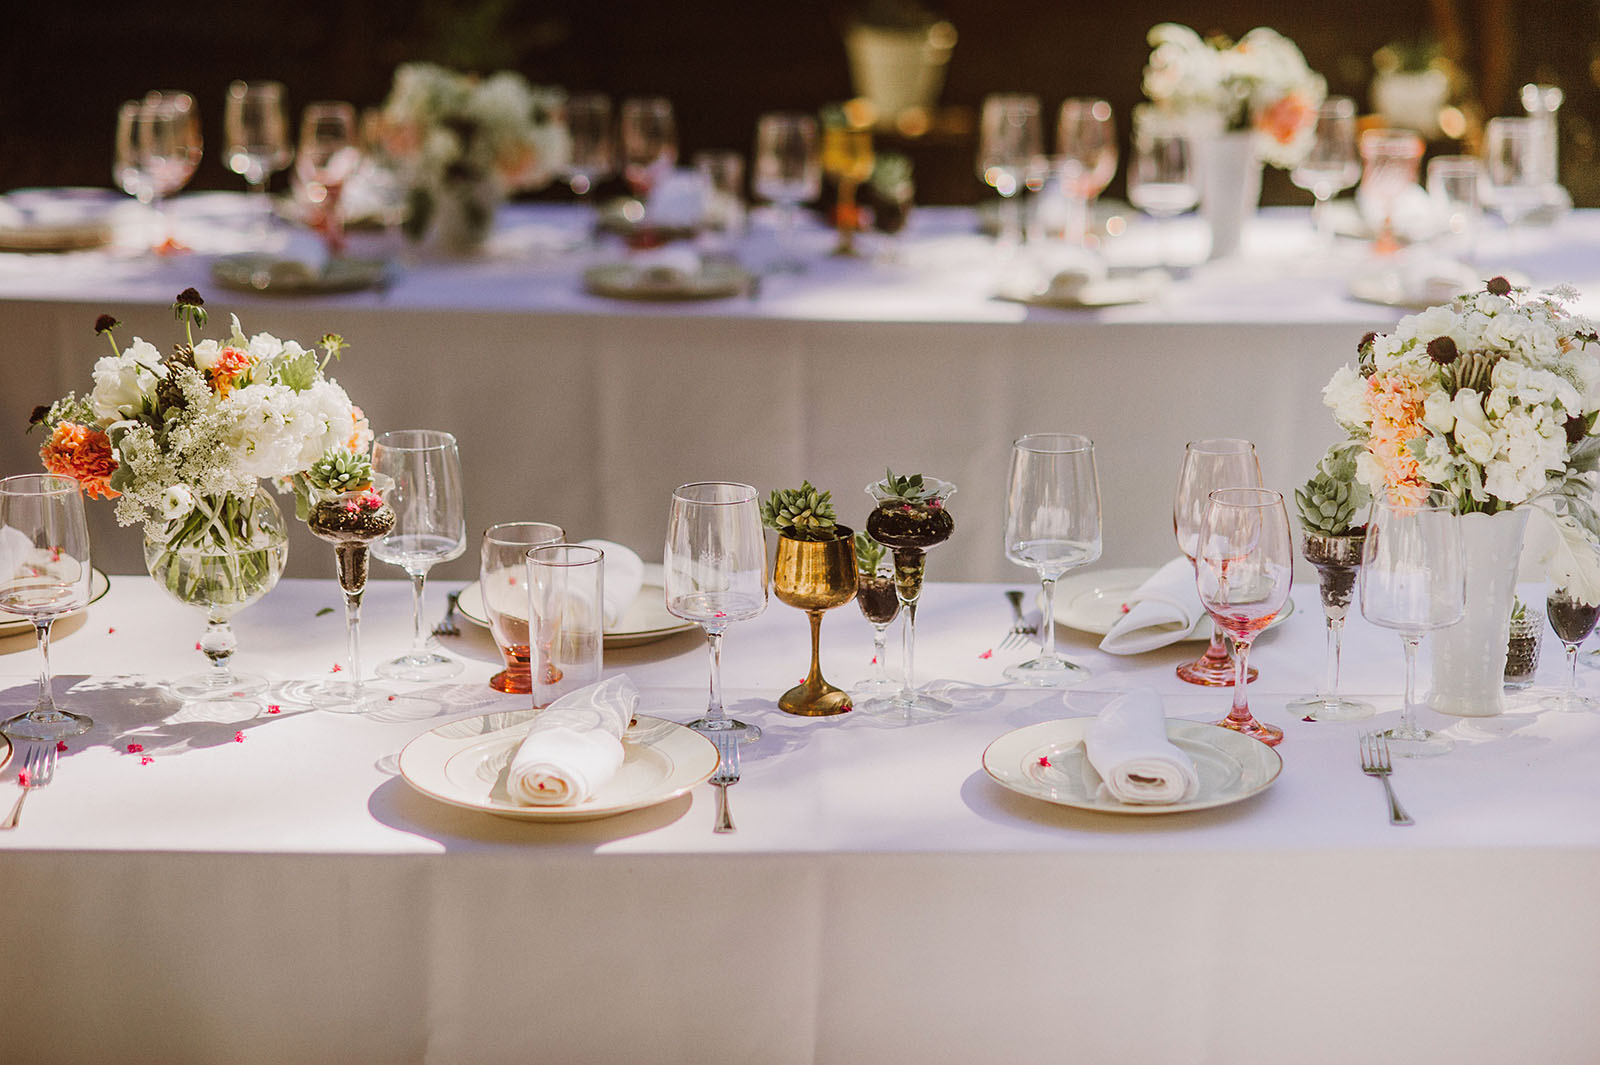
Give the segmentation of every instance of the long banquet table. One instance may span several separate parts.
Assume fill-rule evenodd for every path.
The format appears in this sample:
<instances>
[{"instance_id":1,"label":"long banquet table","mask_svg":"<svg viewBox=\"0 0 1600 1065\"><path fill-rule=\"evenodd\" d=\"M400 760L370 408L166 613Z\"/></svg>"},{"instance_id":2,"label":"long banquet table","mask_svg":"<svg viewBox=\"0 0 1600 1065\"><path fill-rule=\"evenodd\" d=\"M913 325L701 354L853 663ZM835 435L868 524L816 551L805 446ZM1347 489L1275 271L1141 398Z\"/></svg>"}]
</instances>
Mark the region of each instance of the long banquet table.
<instances>
[{"instance_id":1,"label":"long banquet table","mask_svg":"<svg viewBox=\"0 0 1600 1065\"><path fill-rule=\"evenodd\" d=\"M190 643L201 622L141 577L114 577L108 597L65 625L53 651L60 697L99 722L68 745L53 783L29 798L20 828L0 835L0 891L10 918L0 942L9 1024L0 1058L36 1062L487 1062L818 1063L1061 1060L1157 1063L1593 1061L1600 1021L1590 1002L1600 977L1594 885L1600 881L1600 716L1521 710L1493 720L1428 719L1457 740L1449 756L1399 765L1393 782L1417 825L1389 827L1380 785L1358 772L1355 734L1372 723L1305 724L1283 711L1284 698L1315 687L1323 646L1314 586L1295 588L1296 616L1258 641L1252 707L1285 731L1283 775L1266 791L1229 808L1134 819L1055 807L1006 792L981 769L986 744L1020 725L1094 712L1113 691L1150 684L1176 717L1216 719L1230 696L1183 686L1171 670L1196 644L1119 659L1063 628L1065 648L1095 674L1070 696L1002 687L1002 668L1027 652L997 649L1011 616L998 584L930 584L919 620L920 661L959 704L947 718L913 724L887 717L787 718L773 701L805 669L805 615L777 604L729 634L723 659L731 709L766 729L729 796L738 832L713 835L710 787L647 810L587 824L536 825L443 806L413 792L395 770L405 742L449 717L518 707L485 687L495 654L481 629L442 642L467 663L459 680L418 691L438 712L347 717L307 708L293 683L327 675L343 644L333 582L290 580L236 619L242 665L274 676L276 713L231 721L180 710L155 684L200 662ZM705 705L704 641L688 634L606 656L644 689L642 710L684 722ZM1392 722L1401 668L1398 640L1355 619L1346 638L1346 690L1371 696ZM849 606L823 624L823 660L832 680L853 684L869 671L868 626ZM368 594L364 634L369 662L405 645L409 596L403 583L375 582ZM0 644L6 712L32 698L27 638ZM1542 681L1562 672L1547 634Z\"/></svg>"},{"instance_id":2,"label":"long banquet table","mask_svg":"<svg viewBox=\"0 0 1600 1065\"><path fill-rule=\"evenodd\" d=\"M1327 256L1314 252L1305 211L1263 211L1238 258L1201 265L1149 303L1089 311L1032 307L991 298L1003 268L970 210L932 208L916 214L897 263L828 258L829 234L814 226L800 234L810 271L766 278L758 296L692 304L626 303L583 292L583 265L622 253L572 248L587 219L582 209L553 204L508 207L484 256L472 260L407 260L384 289L315 298L235 293L210 282L210 261L247 244L236 195L198 194L176 200L179 233L197 252L162 260L144 253L137 225L112 250L55 256L0 254L0 314L8 348L0 372L0 470L34 469L38 442L20 431L34 405L90 384L91 360L109 351L90 325L104 311L163 347L177 339L169 301L190 284L205 292L217 334L237 312L247 329L310 341L335 330L353 345L334 372L379 429L423 425L453 431L462 441L469 529L518 518L557 521L576 537L601 535L658 555L671 488L699 478L746 480L764 489L810 481L835 492L845 522L861 521L869 503L860 488L890 467L938 475L960 486L952 507L963 533L935 556L934 575L951 579L1016 579L1002 552L1003 493L1010 441L1026 431L1075 431L1095 438L1105 500L1106 562L1139 565L1170 552L1170 497L1185 441L1204 436L1244 436L1257 442L1267 484L1285 490L1300 482L1338 432L1320 402L1321 387L1366 331L1390 329L1404 311L1351 299L1350 278L1380 268L1354 240ZM1483 267L1600 292L1600 212L1577 212L1552 229L1484 238ZM1164 245L1174 259L1193 258L1193 219L1176 222L1170 239L1134 218L1106 250L1117 267L1146 266ZM114 572L142 572L137 536L116 532L108 506L92 508L100 560ZM303 577L328 574L314 540L298 529L289 572ZM759 215L743 255L759 266L771 228ZM438 572L468 577L472 551Z\"/></svg>"}]
</instances>

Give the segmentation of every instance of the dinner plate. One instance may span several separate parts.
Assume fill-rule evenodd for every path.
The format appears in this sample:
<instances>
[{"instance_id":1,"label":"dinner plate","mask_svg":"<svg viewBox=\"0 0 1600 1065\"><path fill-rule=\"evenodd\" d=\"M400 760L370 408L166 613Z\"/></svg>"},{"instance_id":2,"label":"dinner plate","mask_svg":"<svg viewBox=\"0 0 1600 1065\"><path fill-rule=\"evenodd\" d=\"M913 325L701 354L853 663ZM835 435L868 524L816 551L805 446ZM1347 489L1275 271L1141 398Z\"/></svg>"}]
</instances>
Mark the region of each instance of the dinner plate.
<instances>
[{"instance_id":1,"label":"dinner plate","mask_svg":"<svg viewBox=\"0 0 1600 1065\"><path fill-rule=\"evenodd\" d=\"M1148 302L1159 294L1167 280L1152 275L1104 278L1087 282L1078 288L1054 292L1000 291L995 298L1037 307L1061 309L1092 309Z\"/></svg>"},{"instance_id":2,"label":"dinner plate","mask_svg":"<svg viewBox=\"0 0 1600 1065\"><path fill-rule=\"evenodd\" d=\"M1055 585L1055 622L1068 628L1105 636L1124 612L1124 604L1156 570L1147 566L1088 570L1062 578ZM1181 641L1209 641L1213 629L1208 615L1200 618L1187 634L1181 637ZM1279 626L1293 614L1295 608L1292 598L1268 626L1268 630ZM1036 605L1043 609L1043 591L1036 598Z\"/></svg>"},{"instance_id":3,"label":"dinner plate","mask_svg":"<svg viewBox=\"0 0 1600 1065\"><path fill-rule=\"evenodd\" d=\"M1083 739L1093 716L1049 721L1017 729L998 738L984 751L983 767L994 780L1016 793L1064 806L1117 814L1140 815L1172 814L1233 804L1261 792L1275 781L1282 770L1282 759L1275 749L1249 737L1215 725L1169 718L1166 723L1169 740L1193 760L1201 782L1197 796L1185 802L1161 805L1126 804L1099 794L1101 778L1088 761Z\"/></svg>"},{"instance_id":4,"label":"dinner plate","mask_svg":"<svg viewBox=\"0 0 1600 1065\"><path fill-rule=\"evenodd\" d=\"M34 632L34 622L29 618L0 610L0 638ZM97 602L109 592L109 577L97 569L93 569L91 574L90 597L90 604Z\"/></svg>"},{"instance_id":5,"label":"dinner plate","mask_svg":"<svg viewBox=\"0 0 1600 1065\"><path fill-rule=\"evenodd\" d=\"M664 719L639 714L623 738L624 760L616 775L585 802L568 806L526 806L511 801L504 784L509 763L540 711L519 710L471 717L436 727L409 742L399 756L400 773L419 792L447 804L520 820L555 822L595 820L656 805L680 796L709 778L719 762L715 744L688 728Z\"/></svg>"},{"instance_id":6,"label":"dinner plate","mask_svg":"<svg viewBox=\"0 0 1600 1065\"><path fill-rule=\"evenodd\" d=\"M1355 300L1409 310L1424 310L1436 305L1449 303L1455 296L1474 290L1481 282L1475 280L1430 279L1418 285L1410 283L1397 272L1391 272L1354 278L1349 285L1349 293Z\"/></svg>"},{"instance_id":7,"label":"dinner plate","mask_svg":"<svg viewBox=\"0 0 1600 1065\"><path fill-rule=\"evenodd\" d=\"M340 293L359 290L380 284L387 276L388 264L380 260L335 258L329 260L320 272L314 272L301 263L265 253L240 253L220 257L212 263L212 278L225 287L236 290L291 295Z\"/></svg>"},{"instance_id":8,"label":"dinner plate","mask_svg":"<svg viewBox=\"0 0 1600 1065\"><path fill-rule=\"evenodd\" d=\"M8 737L0 732L0 769L3 769L10 761L13 755L13 747Z\"/></svg>"},{"instance_id":9,"label":"dinner plate","mask_svg":"<svg viewBox=\"0 0 1600 1065\"><path fill-rule=\"evenodd\" d=\"M743 294L751 282L751 275L740 268L723 263L706 263L698 273L690 274L670 269L654 269L626 263L615 263L590 267L583 275L585 289L595 294L620 299L651 301L687 301L726 298Z\"/></svg>"},{"instance_id":10,"label":"dinner plate","mask_svg":"<svg viewBox=\"0 0 1600 1065\"><path fill-rule=\"evenodd\" d=\"M61 252L100 247L112 239L113 231L109 216L112 210L126 199L105 188L20 188L0 197L0 251L33 252Z\"/></svg>"},{"instance_id":11,"label":"dinner plate","mask_svg":"<svg viewBox=\"0 0 1600 1065\"><path fill-rule=\"evenodd\" d=\"M647 572L653 569L657 571L656 579L646 581L617 624L604 633L604 647L609 648L624 648L648 643L697 628L696 623L686 621L666 611L664 595L659 576L659 566L646 566ZM457 610L469 622L487 628L489 624L479 582L472 582L458 594Z\"/></svg>"}]
</instances>

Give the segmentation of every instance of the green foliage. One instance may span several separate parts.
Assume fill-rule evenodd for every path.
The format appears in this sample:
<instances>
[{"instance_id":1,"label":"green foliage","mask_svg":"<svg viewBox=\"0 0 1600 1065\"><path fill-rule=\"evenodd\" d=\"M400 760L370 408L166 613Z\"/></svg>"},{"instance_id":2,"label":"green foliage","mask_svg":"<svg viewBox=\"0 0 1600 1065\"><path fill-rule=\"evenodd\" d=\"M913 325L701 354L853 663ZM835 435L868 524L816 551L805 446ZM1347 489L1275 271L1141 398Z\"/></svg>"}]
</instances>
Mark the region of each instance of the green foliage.
<instances>
[{"instance_id":1,"label":"green foliage","mask_svg":"<svg viewBox=\"0 0 1600 1065\"><path fill-rule=\"evenodd\" d=\"M886 477L878 483L890 501L897 501L910 505L920 504L934 498L937 493L937 488L925 484L923 475L919 473L901 477L894 475L891 469L886 469Z\"/></svg>"},{"instance_id":2,"label":"green foliage","mask_svg":"<svg viewBox=\"0 0 1600 1065\"><path fill-rule=\"evenodd\" d=\"M1312 478L1295 491L1295 499L1304 529L1309 533L1331 536L1351 535L1364 525L1358 518L1371 501L1370 492L1355 479L1355 457L1360 445L1346 443L1332 447L1319 463Z\"/></svg>"},{"instance_id":3,"label":"green foliage","mask_svg":"<svg viewBox=\"0 0 1600 1065\"><path fill-rule=\"evenodd\" d=\"M794 539L821 541L835 537L836 515L829 492L819 491L806 480L799 489L775 490L761 506L761 516L763 524L784 536Z\"/></svg>"},{"instance_id":4,"label":"green foliage","mask_svg":"<svg viewBox=\"0 0 1600 1065\"><path fill-rule=\"evenodd\" d=\"M875 576L888 550L864 531L855 533L854 541L858 573L868 577Z\"/></svg>"}]
</instances>

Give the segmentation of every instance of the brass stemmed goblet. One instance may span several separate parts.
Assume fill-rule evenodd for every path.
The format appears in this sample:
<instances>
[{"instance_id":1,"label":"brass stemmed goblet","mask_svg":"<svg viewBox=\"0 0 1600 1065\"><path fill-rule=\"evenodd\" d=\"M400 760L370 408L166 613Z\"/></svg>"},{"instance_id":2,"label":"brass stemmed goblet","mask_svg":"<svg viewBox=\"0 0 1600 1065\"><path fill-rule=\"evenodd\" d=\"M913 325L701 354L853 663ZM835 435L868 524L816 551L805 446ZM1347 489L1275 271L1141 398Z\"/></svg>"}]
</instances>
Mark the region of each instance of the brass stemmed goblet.
<instances>
[{"instance_id":1,"label":"brass stemmed goblet","mask_svg":"<svg viewBox=\"0 0 1600 1065\"><path fill-rule=\"evenodd\" d=\"M827 716L846 712L854 708L849 694L825 680L821 671L819 653L820 627L823 612L851 601L856 595L856 561L852 530L844 526L834 526L835 538L827 540L803 540L779 535L774 570L774 590L778 600L807 612L811 630L811 661L806 679L780 696L779 707L786 712L803 716Z\"/></svg>"}]
</instances>

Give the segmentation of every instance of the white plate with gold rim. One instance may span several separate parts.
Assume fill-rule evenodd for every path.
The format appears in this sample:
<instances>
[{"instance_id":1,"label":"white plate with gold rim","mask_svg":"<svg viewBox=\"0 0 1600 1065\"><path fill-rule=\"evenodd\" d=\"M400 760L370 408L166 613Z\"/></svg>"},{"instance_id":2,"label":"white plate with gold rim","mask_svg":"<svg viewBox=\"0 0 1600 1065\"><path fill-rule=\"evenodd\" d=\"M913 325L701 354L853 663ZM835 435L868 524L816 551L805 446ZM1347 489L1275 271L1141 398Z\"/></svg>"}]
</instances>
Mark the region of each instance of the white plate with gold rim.
<instances>
[{"instance_id":1,"label":"white plate with gold rim","mask_svg":"<svg viewBox=\"0 0 1600 1065\"><path fill-rule=\"evenodd\" d=\"M34 623L30 618L0 610L0 638L34 632ZM93 604L103 598L109 592L109 577L98 569L93 569L91 574L90 597L89 603ZM73 616L69 614L60 617Z\"/></svg>"},{"instance_id":2,"label":"white plate with gold rim","mask_svg":"<svg viewBox=\"0 0 1600 1065\"><path fill-rule=\"evenodd\" d=\"M1129 599L1158 570L1148 567L1125 567L1088 570L1062 578L1055 585L1055 620L1057 624L1076 630L1105 636L1125 612ZM1209 641L1212 631L1211 619L1208 615L1200 618L1180 641ZM1292 598L1267 627L1268 631L1282 624L1295 610ZM1041 590L1034 603L1042 610L1043 595Z\"/></svg>"},{"instance_id":3,"label":"white plate with gold rim","mask_svg":"<svg viewBox=\"0 0 1600 1065\"><path fill-rule=\"evenodd\" d=\"M1154 815L1196 811L1240 802L1268 788L1282 772L1282 758L1275 749L1249 737L1215 725L1169 718L1166 723L1169 740L1193 760L1201 782L1197 796L1185 802L1161 805L1126 804L1100 794L1101 778L1087 760L1083 739L1093 716L1049 721L1017 729L998 738L984 751L983 766L992 779L1012 791L1054 804L1114 814Z\"/></svg>"},{"instance_id":4,"label":"white plate with gold rim","mask_svg":"<svg viewBox=\"0 0 1600 1065\"><path fill-rule=\"evenodd\" d=\"M694 629L698 626L672 614L666 610L660 564L645 564L646 581L617 624L604 631L605 648L624 648L648 643ZM466 620L481 627L490 627L480 585L476 580L465 587L458 595L457 610Z\"/></svg>"},{"instance_id":5,"label":"white plate with gold rim","mask_svg":"<svg viewBox=\"0 0 1600 1065\"><path fill-rule=\"evenodd\" d=\"M620 770L585 802L567 806L527 806L512 801L506 790L506 772L511 760L540 711L527 709L475 716L436 727L410 741L399 755L399 769L406 782L423 794L447 804L520 820L559 822L595 820L653 806L678 797L707 780L717 766L719 757L715 744L686 727L664 719L641 714L623 736L624 760Z\"/></svg>"}]
</instances>

